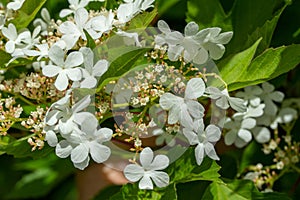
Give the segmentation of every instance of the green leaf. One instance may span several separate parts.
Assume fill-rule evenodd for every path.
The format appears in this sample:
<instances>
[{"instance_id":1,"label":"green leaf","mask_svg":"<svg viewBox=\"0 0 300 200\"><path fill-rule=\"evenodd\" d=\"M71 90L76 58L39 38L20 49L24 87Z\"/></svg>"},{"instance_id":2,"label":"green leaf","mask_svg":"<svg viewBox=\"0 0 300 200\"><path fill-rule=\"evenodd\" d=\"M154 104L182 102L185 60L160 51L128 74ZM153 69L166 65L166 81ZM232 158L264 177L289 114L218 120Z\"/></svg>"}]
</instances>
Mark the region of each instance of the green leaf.
<instances>
[{"instance_id":1,"label":"green leaf","mask_svg":"<svg viewBox=\"0 0 300 200\"><path fill-rule=\"evenodd\" d=\"M276 26L277 20L272 20L275 12L275 19L277 16L277 11L280 10L279 13L283 10L282 8L286 6L283 0L263 0L265 1L257 0L236 0L232 10L232 22L233 30L234 34L232 40L229 44L227 50L231 53L235 53L241 51L241 50L249 47L247 41L249 37L248 36L254 33L252 41L256 41L259 38L265 36L263 32L267 32L271 34L273 33L273 26ZM256 32L258 27L262 27L263 33ZM266 24L268 20L271 20L271 26ZM265 40L268 41L271 36L269 34Z\"/></svg>"},{"instance_id":2,"label":"green leaf","mask_svg":"<svg viewBox=\"0 0 300 200\"><path fill-rule=\"evenodd\" d=\"M262 26L256 28L248 37L247 41L244 46L247 47L249 46L262 37L262 40L259 45L256 52L257 55L261 53L266 49L268 48L271 42L272 37L278 21L282 13L285 9L287 5L284 5L271 20L267 20Z\"/></svg>"},{"instance_id":3,"label":"green leaf","mask_svg":"<svg viewBox=\"0 0 300 200\"><path fill-rule=\"evenodd\" d=\"M32 21L35 17L38 12L42 7L47 0L26 0L22 6L20 10L18 10L17 14L13 20L11 21L16 27L18 29L26 28Z\"/></svg>"},{"instance_id":4,"label":"green leaf","mask_svg":"<svg viewBox=\"0 0 300 200\"><path fill-rule=\"evenodd\" d=\"M46 156L52 152L54 151L54 149L46 144L45 145L42 150L38 150L38 149L34 151L31 150L32 147L30 145L27 141L28 138L33 136L32 135L30 136L24 137L20 139L16 140L15 140L11 137L10 136L10 141L7 145L3 147L3 149L8 155L12 155L16 158L22 158L26 157L39 158Z\"/></svg>"},{"instance_id":5,"label":"green leaf","mask_svg":"<svg viewBox=\"0 0 300 200\"><path fill-rule=\"evenodd\" d=\"M112 60L109 67L107 71L101 78L99 81L98 92L105 85L110 81L116 79L122 75L126 73L131 69L135 67L135 64L139 58L140 59L146 52L150 50L146 48L128 47L120 47L122 48L112 49L107 53L109 53L108 60Z\"/></svg>"},{"instance_id":6,"label":"green leaf","mask_svg":"<svg viewBox=\"0 0 300 200\"><path fill-rule=\"evenodd\" d=\"M83 30L86 36L87 40L87 47L91 48L92 49L96 48L96 44L94 40L90 35L84 28Z\"/></svg>"},{"instance_id":7,"label":"green leaf","mask_svg":"<svg viewBox=\"0 0 300 200\"><path fill-rule=\"evenodd\" d=\"M288 46L284 46L277 48L273 49L273 48L267 50L263 53L254 59L250 65L245 69L240 69L241 73L239 77L229 83L229 89L230 91L242 88L247 86L261 83L270 80L295 68L300 62L300 44L295 44Z\"/></svg>"},{"instance_id":8,"label":"green leaf","mask_svg":"<svg viewBox=\"0 0 300 200\"><path fill-rule=\"evenodd\" d=\"M230 199L239 200L263 199L268 199L279 200L283 199L285 200L289 199L286 195L278 193L261 193L257 190L252 181L246 180L234 180L232 181L225 181L225 183L220 183L214 182L210 184L202 198L202 200L210 199L215 200L232 200Z\"/></svg>"},{"instance_id":9,"label":"green leaf","mask_svg":"<svg viewBox=\"0 0 300 200\"><path fill-rule=\"evenodd\" d=\"M127 29L129 30L138 29L144 29L148 27L157 15L157 9L155 8L150 12L145 12L141 14L138 15L132 19Z\"/></svg>"},{"instance_id":10,"label":"green leaf","mask_svg":"<svg viewBox=\"0 0 300 200\"><path fill-rule=\"evenodd\" d=\"M0 50L0 59L1 57L0 62L0 69L3 70L1 69L6 69L6 68L5 64L9 62L8 61L13 57L9 56L11 55L2 50Z\"/></svg>"},{"instance_id":11,"label":"green leaf","mask_svg":"<svg viewBox=\"0 0 300 200\"><path fill-rule=\"evenodd\" d=\"M202 29L212 27L221 27L224 31L232 30L231 23L230 19L228 17L225 13L219 1L220 0L188 0L187 5L187 11L188 9L186 22L194 21L198 24L200 29Z\"/></svg>"},{"instance_id":12,"label":"green leaf","mask_svg":"<svg viewBox=\"0 0 300 200\"><path fill-rule=\"evenodd\" d=\"M220 166L214 161L207 157L205 157L201 165L199 167L197 164L195 158L194 152L194 148L189 148L180 158L170 165L167 169L168 173L170 176L170 182L181 183L198 180L215 181L220 181L219 176L220 176L218 172L220 170Z\"/></svg>"},{"instance_id":13,"label":"green leaf","mask_svg":"<svg viewBox=\"0 0 300 200\"><path fill-rule=\"evenodd\" d=\"M164 191L164 193L161 198L162 199L168 199L177 200L177 196L176 185L174 184L169 185Z\"/></svg>"},{"instance_id":14,"label":"green leaf","mask_svg":"<svg viewBox=\"0 0 300 200\"><path fill-rule=\"evenodd\" d=\"M249 48L239 53L232 56L230 56L223 60L218 64L220 67L220 73L223 80L229 85L238 81L240 76L247 70L247 68L250 64L255 54L257 48L261 40L262 39L259 39Z\"/></svg>"}]
</instances>

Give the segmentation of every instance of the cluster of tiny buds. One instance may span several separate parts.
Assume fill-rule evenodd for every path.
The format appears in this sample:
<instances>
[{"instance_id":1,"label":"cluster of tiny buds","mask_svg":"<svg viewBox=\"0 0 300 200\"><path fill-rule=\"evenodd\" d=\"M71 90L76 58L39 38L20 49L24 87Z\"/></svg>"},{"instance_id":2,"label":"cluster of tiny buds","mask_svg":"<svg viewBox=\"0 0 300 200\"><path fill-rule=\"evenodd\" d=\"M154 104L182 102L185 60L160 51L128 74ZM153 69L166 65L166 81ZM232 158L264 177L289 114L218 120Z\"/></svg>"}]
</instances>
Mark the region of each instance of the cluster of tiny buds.
<instances>
[{"instance_id":1,"label":"cluster of tiny buds","mask_svg":"<svg viewBox=\"0 0 300 200\"><path fill-rule=\"evenodd\" d=\"M272 189L274 182L278 176L278 175L275 170L276 170L269 166L264 166L260 163L256 164L258 165L253 166L249 166L248 168L250 171L244 177L244 179L251 180L253 181L257 188L261 191L267 192L271 192L273 191Z\"/></svg>"},{"instance_id":2,"label":"cluster of tiny buds","mask_svg":"<svg viewBox=\"0 0 300 200\"><path fill-rule=\"evenodd\" d=\"M295 164L299 162L299 154L300 142L292 141L292 137L289 135L283 136L284 140L280 140L280 138L275 139L271 139L269 143L268 144L264 144L263 152L266 154L270 154L272 150L273 152L274 150L274 154L275 158L273 160L276 164L276 168L279 170L283 169L285 166L289 166L291 164ZM280 147L280 141L284 141L283 148Z\"/></svg>"},{"instance_id":3,"label":"cluster of tiny buds","mask_svg":"<svg viewBox=\"0 0 300 200\"><path fill-rule=\"evenodd\" d=\"M46 113L46 111L45 109L38 106L36 109L36 111L32 111L27 119L21 122L21 125L28 129L32 132L36 134L37 134L41 133L45 125L44 122L44 117Z\"/></svg>"},{"instance_id":4,"label":"cluster of tiny buds","mask_svg":"<svg viewBox=\"0 0 300 200\"><path fill-rule=\"evenodd\" d=\"M36 149L41 150L44 146L45 134L43 133L39 133L41 134L38 134L30 138L29 137L27 141L32 147L32 149L30 150L35 151Z\"/></svg>"},{"instance_id":5,"label":"cluster of tiny buds","mask_svg":"<svg viewBox=\"0 0 300 200\"><path fill-rule=\"evenodd\" d=\"M39 103L40 102L44 103L51 99L51 101L55 101L62 97L64 93L59 91L55 88L54 83L54 79L50 78L44 76L39 73L32 73L28 75L26 75L22 74L18 79L9 80L5 80L1 82L0 86L0 90L5 92L12 93L19 93L23 96L27 97L27 98L35 100Z\"/></svg>"},{"instance_id":6,"label":"cluster of tiny buds","mask_svg":"<svg viewBox=\"0 0 300 200\"><path fill-rule=\"evenodd\" d=\"M104 119L106 115L110 116L109 112L111 111L111 107L110 103L111 99L110 98L110 94L108 94L102 91L101 91L97 93L96 92L95 99L95 115L99 120Z\"/></svg>"},{"instance_id":7,"label":"cluster of tiny buds","mask_svg":"<svg viewBox=\"0 0 300 200\"><path fill-rule=\"evenodd\" d=\"M0 135L6 135L11 126L16 122L19 122L20 120L20 116L23 111L23 108L19 105L15 106L16 102L14 98L12 97L10 97L2 99L0 94Z\"/></svg>"}]
</instances>

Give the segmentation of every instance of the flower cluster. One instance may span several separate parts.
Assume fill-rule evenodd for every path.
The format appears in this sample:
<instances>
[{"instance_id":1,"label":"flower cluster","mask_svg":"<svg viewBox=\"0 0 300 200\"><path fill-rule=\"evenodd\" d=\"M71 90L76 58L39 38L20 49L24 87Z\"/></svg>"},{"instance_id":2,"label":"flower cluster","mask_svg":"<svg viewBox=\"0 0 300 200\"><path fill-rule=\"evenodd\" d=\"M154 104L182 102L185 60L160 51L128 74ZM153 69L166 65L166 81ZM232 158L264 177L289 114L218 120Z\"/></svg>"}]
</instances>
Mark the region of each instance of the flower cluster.
<instances>
[{"instance_id":1,"label":"flower cluster","mask_svg":"<svg viewBox=\"0 0 300 200\"><path fill-rule=\"evenodd\" d=\"M274 91L275 87L271 84L267 82L264 82L261 87L257 86L250 86L245 88L243 92L241 91L236 93L236 96L241 98L245 100L245 104L247 107L247 111L235 113L232 117L228 118L225 124L225 128L229 130L225 136L225 143L228 145L234 144L239 148L243 147L251 141L253 136L257 142L262 143L270 142L269 141L271 138L271 130L276 130L279 124L285 124L290 123L297 118L297 112L294 108L284 107L279 109L275 102L279 103L283 101L284 95L281 91Z\"/></svg>"},{"instance_id":2,"label":"flower cluster","mask_svg":"<svg viewBox=\"0 0 300 200\"><path fill-rule=\"evenodd\" d=\"M14 123L18 122L22 120L20 117L23 111L23 108L19 105L15 106L16 102L14 98L13 97L3 98L0 94L0 135L6 135L9 128L14 125Z\"/></svg>"},{"instance_id":3,"label":"flower cluster","mask_svg":"<svg viewBox=\"0 0 300 200\"><path fill-rule=\"evenodd\" d=\"M196 64L202 64L206 62L209 58L209 57L215 60L220 59L223 55L225 51L225 48L223 44L227 44L230 40L232 38L233 32L226 32L220 34L221 29L217 27L204 29L199 31L199 26L195 22L191 22L187 24L184 30L184 35L177 31L171 31L171 30L167 23L162 20L158 21L158 28L162 33L156 36L155 41L158 46L166 44L168 45L168 58L172 61L176 61L181 56L183 57L185 62L192 62Z\"/></svg>"}]
</instances>

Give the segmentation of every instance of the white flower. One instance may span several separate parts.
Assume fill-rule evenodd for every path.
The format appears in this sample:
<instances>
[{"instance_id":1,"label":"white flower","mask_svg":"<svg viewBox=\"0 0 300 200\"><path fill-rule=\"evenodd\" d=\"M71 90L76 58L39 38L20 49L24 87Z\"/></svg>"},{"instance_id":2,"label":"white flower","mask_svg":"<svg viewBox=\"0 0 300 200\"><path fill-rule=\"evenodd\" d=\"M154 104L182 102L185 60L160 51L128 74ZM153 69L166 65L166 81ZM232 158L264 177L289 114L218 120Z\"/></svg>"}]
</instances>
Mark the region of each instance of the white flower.
<instances>
[{"instance_id":1,"label":"white flower","mask_svg":"<svg viewBox=\"0 0 300 200\"><path fill-rule=\"evenodd\" d=\"M39 61L43 58L47 58L49 55L49 45L46 43L42 44L38 44L34 45L36 46L38 50L24 50L25 55L32 56L38 56L37 61Z\"/></svg>"},{"instance_id":2,"label":"white flower","mask_svg":"<svg viewBox=\"0 0 300 200\"><path fill-rule=\"evenodd\" d=\"M103 143L111 140L113 132L110 128L103 128L97 129L98 124L98 120L93 116L85 118L80 127L80 129L77 128L73 130L74 131L63 140L58 143L56 147L56 152L57 156L61 158L65 158L71 155L71 160L75 167L82 170L87 167L90 159L89 154L90 154L92 159L97 163L102 163L106 161L109 157L111 153L110 148L102 144Z\"/></svg>"},{"instance_id":3,"label":"white flower","mask_svg":"<svg viewBox=\"0 0 300 200\"><path fill-rule=\"evenodd\" d=\"M169 177L167 173L160 171L156 171L158 170L162 170L169 166L169 159L167 156L163 155L158 155L154 157L153 152L150 147L145 147L140 154L140 160L141 166L137 164L130 164L126 166L124 170L124 174L127 179L132 182L136 182L139 181L139 188L142 189L153 189L153 185L152 180L159 188L166 187L169 183Z\"/></svg>"},{"instance_id":4,"label":"white flower","mask_svg":"<svg viewBox=\"0 0 300 200\"><path fill-rule=\"evenodd\" d=\"M49 56L50 60L55 64L50 64L43 67L42 71L45 76L52 77L58 75L55 82L55 86L58 90L62 91L66 89L68 86L68 81L69 79L73 81L79 81L81 78L81 72L79 68L74 68L77 66L81 65L83 62L83 56L81 52L72 52L67 56L65 60L64 59L65 54L63 50L59 47L55 45L50 48L49 52Z\"/></svg>"},{"instance_id":5,"label":"white flower","mask_svg":"<svg viewBox=\"0 0 300 200\"><path fill-rule=\"evenodd\" d=\"M194 22L189 22L186 26L184 31L184 35L177 31L172 32L169 27L164 21L160 20L158 23L158 28L163 33L155 37L155 41L157 45L168 44L168 56L171 61L175 61L178 60L179 56L183 56L184 60L187 62L193 62L197 64L202 64L207 61L209 56L213 59L218 59L222 57L225 51L225 47L222 45L229 42L232 36L232 32L228 32L220 34L221 28L216 28L206 29L199 31L199 26Z\"/></svg>"},{"instance_id":6,"label":"white flower","mask_svg":"<svg viewBox=\"0 0 300 200\"><path fill-rule=\"evenodd\" d=\"M188 140L191 145L197 145L195 149L195 155L197 164L200 165L206 155L210 157L211 159L215 160L219 160L219 158L216 153L214 148L214 144L219 140L221 136L221 132L219 128L217 126L213 125L212 124L207 126L205 130L204 131L204 127L203 120L201 119L199 120L195 120L193 125L193 129L192 130L188 128L183 128L183 133Z\"/></svg>"},{"instance_id":7,"label":"white flower","mask_svg":"<svg viewBox=\"0 0 300 200\"><path fill-rule=\"evenodd\" d=\"M282 92L278 91L274 91L275 87L271 84L267 82L263 82L265 83L262 83L262 89L263 91L259 96L263 101L265 105L265 109L264 110L266 114L273 116L275 116L278 110L277 106L276 105L273 101L277 102L281 102L283 100L284 96L284 95Z\"/></svg>"},{"instance_id":8,"label":"white flower","mask_svg":"<svg viewBox=\"0 0 300 200\"><path fill-rule=\"evenodd\" d=\"M193 78L188 81L186 89L184 98L168 93L163 94L160 98L159 104L163 109L168 111L168 124L174 124L180 122L185 128L193 127L193 119L199 119L203 117L204 110L203 106L196 99L202 96L205 90L205 85L204 81L200 78Z\"/></svg>"},{"instance_id":9,"label":"white flower","mask_svg":"<svg viewBox=\"0 0 300 200\"><path fill-rule=\"evenodd\" d=\"M68 0L69 4L70 4L69 7L71 9L62 9L59 14L59 15L61 18L66 17L66 16L71 14L77 11L78 9L83 8L88 5L89 1L90 0Z\"/></svg>"},{"instance_id":10,"label":"white flower","mask_svg":"<svg viewBox=\"0 0 300 200\"><path fill-rule=\"evenodd\" d=\"M46 36L48 35L49 31L53 31L54 29L53 25L54 25L52 21L51 20L50 14L49 13L47 9L48 8L43 8L41 11L41 15L42 19L40 18L36 18L33 23L34 27L41 26L41 35Z\"/></svg>"},{"instance_id":11,"label":"white flower","mask_svg":"<svg viewBox=\"0 0 300 200\"><path fill-rule=\"evenodd\" d=\"M216 60L220 59L223 55L225 51L225 48L223 44L227 44L231 39L233 35L233 31L225 32L220 34L221 30L221 28L217 27L213 27L215 28L210 28L204 29L198 32L195 37L195 40L199 42L200 44L205 50L209 52L209 55L212 59Z\"/></svg>"},{"instance_id":12,"label":"white flower","mask_svg":"<svg viewBox=\"0 0 300 200\"><path fill-rule=\"evenodd\" d=\"M208 87L207 87L205 92L208 94L210 98L216 100L216 105L220 108L224 109L228 109L230 105L234 110L235 110L239 112L244 112L246 111L246 107L244 104L244 100L238 98L232 97L230 97L227 91L227 90L220 91L219 89L215 87L210 86Z\"/></svg>"},{"instance_id":13,"label":"white flower","mask_svg":"<svg viewBox=\"0 0 300 200\"><path fill-rule=\"evenodd\" d=\"M12 2L10 2L7 4L7 8L10 9L15 10L15 11L20 9L25 1L26 0L15 0Z\"/></svg>"},{"instance_id":14,"label":"white flower","mask_svg":"<svg viewBox=\"0 0 300 200\"><path fill-rule=\"evenodd\" d=\"M91 31L90 32L94 34L89 34L95 39L101 37L101 36L103 33L107 33L112 30L113 27L112 27L114 20L114 13L110 10L107 14L107 16L101 15L94 17L89 21L91 28L90 26ZM95 33L92 31L93 29L95 32Z\"/></svg>"},{"instance_id":15,"label":"white flower","mask_svg":"<svg viewBox=\"0 0 300 200\"><path fill-rule=\"evenodd\" d=\"M265 127L259 126L254 127L252 130L251 130L254 137L256 141L260 143L264 143L268 142L271 138L271 133L269 129Z\"/></svg>"},{"instance_id":16,"label":"white flower","mask_svg":"<svg viewBox=\"0 0 300 200\"><path fill-rule=\"evenodd\" d=\"M7 53L13 53L15 50L15 46L21 44L20 38L18 36L17 30L14 24L10 23L7 28L5 27L2 28L2 34L9 40L5 45L5 49Z\"/></svg>"},{"instance_id":17,"label":"white flower","mask_svg":"<svg viewBox=\"0 0 300 200\"><path fill-rule=\"evenodd\" d=\"M242 91L237 92L235 96L241 98L242 98L253 106L258 106L260 104L261 100L259 97L259 95L261 95L263 91L262 90L259 86L255 85L253 86L249 86L245 88L244 87L244 92Z\"/></svg>"},{"instance_id":18,"label":"white flower","mask_svg":"<svg viewBox=\"0 0 300 200\"><path fill-rule=\"evenodd\" d=\"M255 119L251 118L249 118L243 119L242 116L235 116L234 114L233 119L228 119L224 126L224 128L229 129L231 130L227 132L225 136L225 143L226 145L230 145L234 143L238 148L241 148L251 141L252 137L250 130L251 129L255 127L256 123Z\"/></svg>"},{"instance_id":19,"label":"white flower","mask_svg":"<svg viewBox=\"0 0 300 200\"><path fill-rule=\"evenodd\" d=\"M94 77L101 77L107 70L109 65L108 61L104 60L99 60L95 65L94 62L94 54L92 50L90 48L82 47L79 51L83 54L84 60L84 69L80 69L82 70L83 79L80 83L80 88L93 88L95 87L97 83L97 79Z\"/></svg>"},{"instance_id":20,"label":"white flower","mask_svg":"<svg viewBox=\"0 0 300 200\"><path fill-rule=\"evenodd\" d=\"M81 8L77 10L76 10L74 18L75 22L76 23L70 22L72 21L67 21L63 23L59 26L59 30L62 34L62 38L61 38L66 44L67 49L70 49L75 46L76 43L80 37L84 40L87 40L86 35L85 37L84 29L86 26L89 16L88 17L88 12L86 9L82 8Z\"/></svg>"},{"instance_id":21,"label":"white flower","mask_svg":"<svg viewBox=\"0 0 300 200\"><path fill-rule=\"evenodd\" d=\"M25 31L19 34L19 36L18 36L20 40L24 45L22 48L23 49L30 49L35 45L39 43L40 35L39 37L40 30L41 32L41 27L39 26L37 26L34 30L32 34L31 33L30 31Z\"/></svg>"},{"instance_id":22,"label":"white flower","mask_svg":"<svg viewBox=\"0 0 300 200\"><path fill-rule=\"evenodd\" d=\"M287 108L282 108L279 112L277 117L275 119L270 126L272 129L276 129L278 128L278 124L286 124L290 123L294 120L297 119L297 115L298 115L296 110L292 108L286 107Z\"/></svg>"},{"instance_id":23,"label":"white flower","mask_svg":"<svg viewBox=\"0 0 300 200\"><path fill-rule=\"evenodd\" d=\"M131 20L140 10L140 0L136 0L135 2L131 1L129 1L126 3L120 4L120 5L117 10L117 14L118 22L122 24L123 24Z\"/></svg>"}]
</instances>

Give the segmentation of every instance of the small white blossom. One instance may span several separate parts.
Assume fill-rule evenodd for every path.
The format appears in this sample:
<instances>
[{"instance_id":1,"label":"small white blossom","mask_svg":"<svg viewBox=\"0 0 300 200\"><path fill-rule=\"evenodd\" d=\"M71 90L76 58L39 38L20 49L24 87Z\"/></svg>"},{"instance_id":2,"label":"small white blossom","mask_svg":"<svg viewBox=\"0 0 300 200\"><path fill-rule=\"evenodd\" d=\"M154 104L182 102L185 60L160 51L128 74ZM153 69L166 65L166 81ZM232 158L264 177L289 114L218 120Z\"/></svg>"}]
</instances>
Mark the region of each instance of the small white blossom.
<instances>
[{"instance_id":1,"label":"small white blossom","mask_svg":"<svg viewBox=\"0 0 300 200\"><path fill-rule=\"evenodd\" d=\"M267 82L263 82L265 83L262 83L262 89L263 91L259 96L262 100L264 102L265 106L264 110L267 115L275 116L278 110L277 106L276 105L273 101L277 102L281 102L283 100L284 96L284 95L282 92L278 91L274 91L275 87L271 84Z\"/></svg>"},{"instance_id":2,"label":"small white blossom","mask_svg":"<svg viewBox=\"0 0 300 200\"><path fill-rule=\"evenodd\" d=\"M224 109L228 109L230 105L234 110L235 110L239 112L244 112L246 111L246 107L244 104L244 100L238 98L232 97L230 97L227 91L227 90L220 91L218 88L210 86L211 87L207 87L205 92L208 94L210 98L216 100L216 105L220 108Z\"/></svg>"},{"instance_id":3,"label":"small white blossom","mask_svg":"<svg viewBox=\"0 0 300 200\"><path fill-rule=\"evenodd\" d=\"M199 119L203 117L204 113L204 109L202 105L196 99L204 94L205 89L205 85L204 81L200 78L193 78L187 82L187 86L185 92L184 98L168 93L163 94L160 98L159 104L163 109L168 111L168 124L175 124L179 121L185 128L193 127L193 119Z\"/></svg>"},{"instance_id":4,"label":"small white blossom","mask_svg":"<svg viewBox=\"0 0 300 200\"><path fill-rule=\"evenodd\" d=\"M26 0L15 0L12 2L10 2L7 4L7 8L10 9L15 10L15 11L20 9L25 1Z\"/></svg>"},{"instance_id":5,"label":"small white blossom","mask_svg":"<svg viewBox=\"0 0 300 200\"><path fill-rule=\"evenodd\" d=\"M278 124L286 124L290 123L297 118L298 115L296 110L292 108L286 107L287 108L282 108L279 112L277 117L275 119L271 124L270 126L272 129L276 129L278 128Z\"/></svg>"},{"instance_id":6,"label":"small white blossom","mask_svg":"<svg viewBox=\"0 0 300 200\"><path fill-rule=\"evenodd\" d=\"M78 68L74 68L77 66L81 65L83 62L83 56L81 52L71 52L64 60L65 53L61 48L56 45L55 45L50 48L49 52L49 56L50 60L55 64L50 64L43 67L42 71L45 76L52 77L58 75L54 84L57 89L61 91L65 90L68 86L68 80L77 81L81 80L81 70Z\"/></svg>"},{"instance_id":7,"label":"small white blossom","mask_svg":"<svg viewBox=\"0 0 300 200\"><path fill-rule=\"evenodd\" d=\"M94 30L89 32L92 37L96 39L97 38L101 37L101 36L103 33L107 33L111 31L113 27L114 17L114 13L110 10L107 14L106 16L102 15L97 16L92 18L89 22L90 30Z\"/></svg>"},{"instance_id":8,"label":"small white blossom","mask_svg":"<svg viewBox=\"0 0 300 200\"><path fill-rule=\"evenodd\" d=\"M234 143L238 148L241 148L251 141L252 137L250 130L251 129L255 127L256 123L255 119L251 118L242 119L244 118L241 116L235 116L234 114L233 119L228 119L224 126L224 128L229 129L231 130L227 132L225 136L225 143L226 145L230 145Z\"/></svg>"},{"instance_id":9,"label":"small white blossom","mask_svg":"<svg viewBox=\"0 0 300 200\"><path fill-rule=\"evenodd\" d=\"M90 0L68 0L68 1L70 5L69 4L69 9L62 9L59 14L60 17L62 18L67 16L71 14L76 12L78 9L83 8L88 5L89 1Z\"/></svg>"},{"instance_id":10,"label":"small white blossom","mask_svg":"<svg viewBox=\"0 0 300 200\"><path fill-rule=\"evenodd\" d=\"M37 18L33 21L33 25L36 27L39 26L41 27L41 35L46 36L49 34L49 31L53 31L54 29L53 25L54 25L52 21L48 10L46 9L48 8L43 8L41 11L41 17L43 18Z\"/></svg>"},{"instance_id":11,"label":"small white blossom","mask_svg":"<svg viewBox=\"0 0 300 200\"><path fill-rule=\"evenodd\" d=\"M122 4L121 3L117 10L117 13L118 23L123 24L124 24L129 21L137 14L142 11L144 11L149 8L154 6L151 4L155 1L153 0L123 0L126 2Z\"/></svg>"},{"instance_id":12,"label":"small white blossom","mask_svg":"<svg viewBox=\"0 0 300 200\"><path fill-rule=\"evenodd\" d=\"M96 86L97 82L96 76L97 77L101 77L107 70L109 65L108 61L104 60L99 60L95 65L94 62L94 55L93 51L89 48L85 47L82 47L79 51L83 54L84 60L84 68L85 69L81 68L82 72L83 80L80 81L80 88L93 88Z\"/></svg>"},{"instance_id":13,"label":"small white blossom","mask_svg":"<svg viewBox=\"0 0 300 200\"><path fill-rule=\"evenodd\" d=\"M255 85L256 86L249 86L245 88L244 87L244 91L240 91L236 93L236 97L242 98L253 106L258 106L260 104L261 100L259 97L259 95L261 95L263 91L259 86Z\"/></svg>"},{"instance_id":14,"label":"small white blossom","mask_svg":"<svg viewBox=\"0 0 300 200\"><path fill-rule=\"evenodd\" d=\"M225 51L223 44L227 44L230 40L232 36L232 32L227 32L220 34L221 28L212 28L206 29L199 31L199 26L195 22L191 22L187 24L184 31L184 35L177 31L171 31L167 23L161 20L158 23L158 29L163 33L155 37L155 43L160 46L164 44L168 44L168 58L172 61L176 61L181 55L186 62L193 62L197 64L203 64L208 60L209 56L215 60L220 59L223 55Z\"/></svg>"},{"instance_id":15,"label":"small white blossom","mask_svg":"<svg viewBox=\"0 0 300 200\"><path fill-rule=\"evenodd\" d=\"M93 160L97 163L102 163L106 161L109 157L111 153L110 148L102 144L103 143L111 140L113 132L110 128L103 128L97 129L98 124L98 120L93 116L85 118L80 127L81 128L75 128L72 133L63 140L58 143L56 147L56 152L57 156L61 158L65 158L71 155L71 160L75 167L82 170L87 167L90 159L89 154Z\"/></svg>"},{"instance_id":16,"label":"small white blossom","mask_svg":"<svg viewBox=\"0 0 300 200\"><path fill-rule=\"evenodd\" d=\"M162 170L169 166L169 159L167 156L163 155L158 155L154 157L153 151L149 147L145 147L140 154L140 160L141 166L137 164L130 164L126 166L124 170L124 174L127 179L132 182L136 182L139 181L139 188L142 189L153 189L153 185L152 181L154 182L156 186L161 187L159 188L166 187L169 183L169 177L167 173L157 170Z\"/></svg>"},{"instance_id":17,"label":"small white blossom","mask_svg":"<svg viewBox=\"0 0 300 200\"><path fill-rule=\"evenodd\" d=\"M209 52L209 56L213 59L216 60L220 59L223 55L225 51L224 43L225 44L227 44L231 39L233 35L232 31L221 33L221 28L217 27L212 27L214 28L210 28L204 29L198 32L195 37L195 40L199 42L202 47L208 52Z\"/></svg>"},{"instance_id":18,"label":"small white blossom","mask_svg":"<svg viewBox=\"0 0 300 200\"><path fill-rule=\"evenodd\" d=\"M76 10L74 18L74 22L68 21L67 21L63 23L59 26L59 30L62 34L62 36L61 38L66 44L67 49L70 49L74 47L80 37L84 40L87 40L86 36L84 32L84 29L88 31L89 33L87 22L88 24L89 15L87 10L83 8L79 8L81 9Z\"/></svg>"},{"instance_id":19,"label":"small white blossom","mask_svg":"<svg viewBox=\"0 0 300 200\"><path fill-rule=\"evenodd\" d=\"M188 140L191 145L197 145L195 149L195 155L197 164L200 165L206 155L210 157L211 159L215 160L219 160L219 158L216 153L214 148L214 144L219 140L221 136L221 132L219 128L217 126L213 125L212 124L207 126L205 130L204 131L204 127L203 120L201 119L199 120L195 120L193 125L193 129L192 130L188 128L183 128L183 133Z\"/></svg>"}]
</instances>

